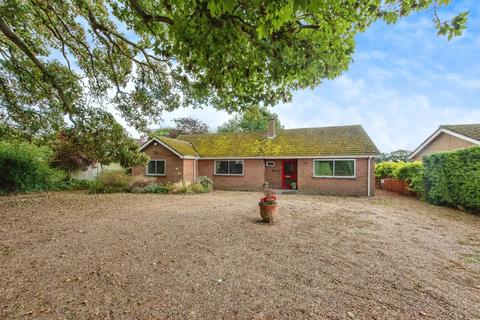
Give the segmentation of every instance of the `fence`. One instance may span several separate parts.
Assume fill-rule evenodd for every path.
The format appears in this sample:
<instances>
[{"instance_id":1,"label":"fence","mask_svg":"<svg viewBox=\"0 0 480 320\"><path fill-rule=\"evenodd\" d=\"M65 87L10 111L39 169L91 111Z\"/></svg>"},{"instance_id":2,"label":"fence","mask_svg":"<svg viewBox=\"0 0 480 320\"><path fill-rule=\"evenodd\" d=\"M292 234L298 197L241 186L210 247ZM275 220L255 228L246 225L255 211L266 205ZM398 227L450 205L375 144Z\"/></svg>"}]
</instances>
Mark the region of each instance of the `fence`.
<instances>
[{"instance_id":1,"label":"fence","mask_svg":"<svg viewBox=\"0 0 480 320\"><path fill-rule=\"evenodd\" d=\"M72 178L76 179L85 180L94 180L101 172L108 171L117 171L122 170L122 167L117 163L112 163L111 165L105 166L98 165L89 167L85 170L79 170L75 172L72 173Z\"/></svg>"},{"instance_id":2,"label":"fence","mask_svg":"<svg viewBox=\"0 0 480 320\"><path fill-rule=\"evenodd\" d=\"M417 195L413 192L409 190L409 186L407 182L400 180L390 178L386 178L384 179L377 179L376 182L376 186L377 188L396 193L409 196L415 196Z\"/></svg>"}]
</instances>

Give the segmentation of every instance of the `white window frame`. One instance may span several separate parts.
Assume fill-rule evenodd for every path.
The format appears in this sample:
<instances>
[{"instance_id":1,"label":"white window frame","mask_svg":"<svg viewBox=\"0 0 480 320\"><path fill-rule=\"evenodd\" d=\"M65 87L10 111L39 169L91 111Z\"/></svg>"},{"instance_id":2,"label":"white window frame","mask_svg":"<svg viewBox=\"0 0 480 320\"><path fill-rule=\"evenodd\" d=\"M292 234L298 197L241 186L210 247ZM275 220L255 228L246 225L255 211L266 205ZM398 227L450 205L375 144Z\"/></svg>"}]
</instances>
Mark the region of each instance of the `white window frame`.
<instances>
[{"instance_id":1,"label":"white window frame","mask_svg":"<svg viewBox=\"0 0 480 320\"><path fill-rule=\"evenodd\" d=\"M324 178L343 179L355 179L356 177L357 166L356 163L356 159L345 159L341 158L343 159L314 159L312 163L313 174L312 176L316 178ZM338 161L353 161L354 163L354 171L353 176L335 176L335 162ZM331 176L319 176L315 174L315 162L320 161L324 162L329 161L333 161L333 166L332 171L333 175Z\"/></svg>"},{"instance_id":2,"label":"white window frame","mask_svg":"<svg viewBox=\"0 0 480 320\"><path fill-rule=\"evenodd\" d=\"M214 165L213 167L214 175L221 176L244 176L245 169L244 166L244 160L238 159L223 159L225 160L220 159L218 160L214 160ZM216 171L217 165L215 164L219 161L228 161L226 162L233 161L240 161L242 164L242 173L240 174L234 174L226 173L228 174L218 173ZM229 169L229 166L228 167Z\"/></svg>"},{"instance_id":3,"label":"white window frame","mask_svg":"<svg viewBox=\"0 0 480 320\"><path fill-rule=\"evenodd\" d=\"M275 161L273 160L267 160L265 166L268 167L275 167Z\"/></svg>"},{"instance_id":4,"label":"white window frame","mask_svg":"<svg viewBox=\"0 0 480 320\"><path fill-rule=\"evenodd\" d=\"M146 176L166 176L167 168L167 161L164 159L150 159L147 164L145 173L146 171ZM159 161L163 161L164 163L164 173L162 174L152 174L148 173L148 165L150 161L155 161L155 162ZM155 170L156 168L156 163L155 165Z\"/></svg>"}]
</instances>

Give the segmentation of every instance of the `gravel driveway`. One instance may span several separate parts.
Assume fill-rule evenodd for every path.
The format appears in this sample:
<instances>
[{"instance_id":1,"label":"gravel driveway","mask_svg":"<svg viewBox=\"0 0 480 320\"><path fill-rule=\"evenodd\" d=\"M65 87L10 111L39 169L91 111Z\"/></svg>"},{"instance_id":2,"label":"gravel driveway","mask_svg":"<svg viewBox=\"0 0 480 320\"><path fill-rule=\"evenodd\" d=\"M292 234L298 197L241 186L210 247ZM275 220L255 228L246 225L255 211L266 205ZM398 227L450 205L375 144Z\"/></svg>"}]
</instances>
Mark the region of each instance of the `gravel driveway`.
<instances>
[{"instance_id":1,"label":"gravel driveway","mask_svg":"<svg viewBox=\"0 0 480 320\"><path fill-rule=\"evenodd\" d=\"M369 198L292 195L281 196L277 223L268 225L257 222L259 193L217 191L209 194L181 196L119 194L109 195L88 195L81 193L56 193L0 197L0 319L336 319L480 319L480 218L456 210L432 206L412 199L385 195Z\"/></svg>"}]
</instances>

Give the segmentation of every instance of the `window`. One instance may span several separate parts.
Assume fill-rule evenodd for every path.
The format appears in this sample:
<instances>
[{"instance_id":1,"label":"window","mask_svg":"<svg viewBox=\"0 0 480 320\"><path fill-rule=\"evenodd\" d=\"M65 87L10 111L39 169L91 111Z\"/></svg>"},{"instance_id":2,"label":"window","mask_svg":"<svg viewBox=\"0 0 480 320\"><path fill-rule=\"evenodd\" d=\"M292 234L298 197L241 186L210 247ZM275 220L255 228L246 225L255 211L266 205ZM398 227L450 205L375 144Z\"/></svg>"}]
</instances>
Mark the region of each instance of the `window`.
<instances>
[{"instance_id":1,"label":"window","mask_svg":"<svg viewBox=\"0 0 480 320\"><path fill-rule=\"evenodd\" d=\"M274 167L275 165L275 161L266 161L266 167Z\"/></svg>"},{"instance_id":2,"label":"window","mask_svg":"<svg viewBox=\"0 0 480 320\"><path fill-rule=\"evenodd\" d=\"M216 160L215 163L215 174L218 175L243 175L243 160Z\"/></svg>"},{"instance_id":3,"label":"window","mask_svg":"<svg viewBox=\"0 0 480 320\"><path fill-rule=\"evenodd\" d=\"M166 165L166 161L164 160L151 160L148 162L147 169L147 175L158 176L164 176L166 171L165 169Z\"/></svg>"},{"instance_id":4,"label":"window","mask_svg":"<svg viewBox=\"0 0 480 320\"><path fill-rule=\"evenodd\" d=\"M349 160L314 160L314 177L325 177L346 178L350 178L355 177L356 171L356 164L355 160Z\"/></svg>"}]
</instances>

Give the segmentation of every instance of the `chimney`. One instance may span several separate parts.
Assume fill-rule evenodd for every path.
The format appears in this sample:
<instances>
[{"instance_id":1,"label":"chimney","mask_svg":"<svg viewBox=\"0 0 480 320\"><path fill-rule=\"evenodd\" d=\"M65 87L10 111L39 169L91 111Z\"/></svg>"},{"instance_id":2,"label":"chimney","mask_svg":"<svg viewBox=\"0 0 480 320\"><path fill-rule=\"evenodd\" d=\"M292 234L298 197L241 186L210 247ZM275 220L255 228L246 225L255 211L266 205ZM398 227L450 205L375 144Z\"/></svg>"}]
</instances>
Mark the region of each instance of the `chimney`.
<instances>
[{"instance_id":1,"label":"chimney","mask_svg":"<svg viewBox=\"0 0 480 320\"><path fill-rule=\"evenodd\" d=\"M271 139L275 138L276 134L275 125L276 120L274 116L273 116L269 119L268 124L267 138Z\"/></svg>"}]
</instances>

